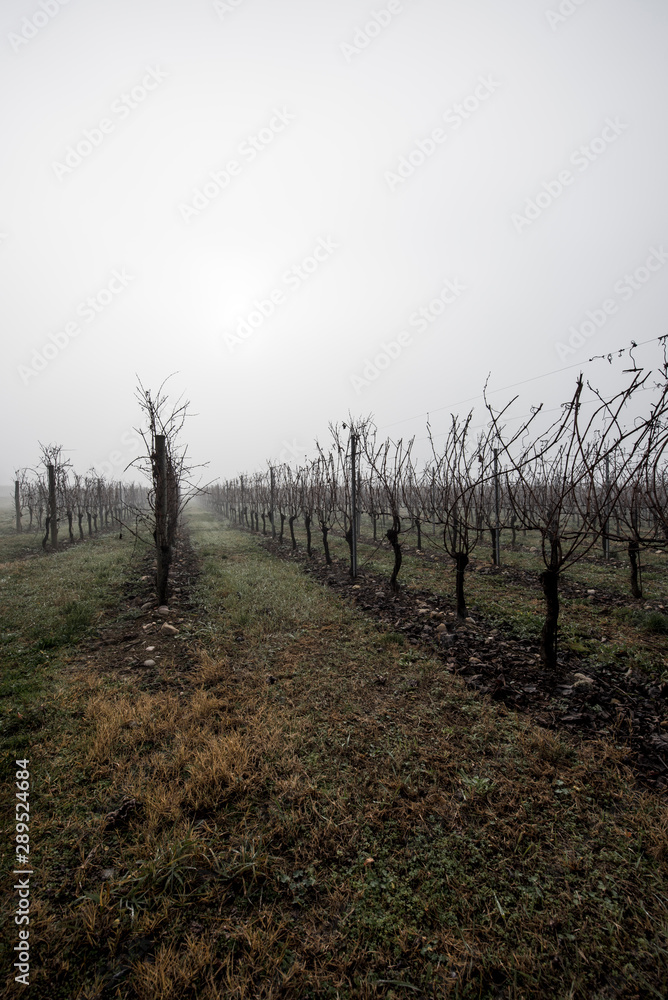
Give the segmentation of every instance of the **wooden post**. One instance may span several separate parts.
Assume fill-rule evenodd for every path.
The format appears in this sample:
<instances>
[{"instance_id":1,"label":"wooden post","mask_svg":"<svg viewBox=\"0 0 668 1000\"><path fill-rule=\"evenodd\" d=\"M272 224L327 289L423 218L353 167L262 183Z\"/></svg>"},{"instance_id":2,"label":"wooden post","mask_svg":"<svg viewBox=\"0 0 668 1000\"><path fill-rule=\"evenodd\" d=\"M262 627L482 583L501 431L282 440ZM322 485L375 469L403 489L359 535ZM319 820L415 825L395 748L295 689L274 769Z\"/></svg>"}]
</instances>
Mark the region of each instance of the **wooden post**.
<instances>
[{"instance_id":1,"label":"wooden post","mask_svg":"<svg viewBox=\"0 0 668 1000\"><path fill-rule=\"evenodd\" d=\"M51 545L53 550L56 551L58 542L57 511L55 475L55 469L54 465L48 465L49 512L50 520Z\"/></svg>"},{"instance_id":2,"label":"wooden post","mask_svg":"<svg viewBox=\"0 0 668 1000\"><path fill-rule=\"evenodd\" d=\"M275 485L275 475L273 467L270 470L270 509L269 514L272 531L272 538L276 538L276 530L274 520Z\"/></svg>"},{"instance_id":3,"label":"wooden post","mask_svg":"<svg viewBox=\"0 0 668 1000\"><path fill-rule=\"evenodd\" d=\"M101 531L103 527L104 517L104 513L102 501L102 480L98 478L97 483L97 503L99 515L99 528Z\"/></svg>"},{"instance_id":4,"label":"wooden post","mask_svg":"<svg viewBox=\"0 0 668 1000\"><path fill-rule=\"evenodd\" d=\"M156 578L156 585L158 600L161 605L165 603L166 597L168 565L167 554L167 468L166 439L164 435L155 435L155 450L157 474L155 504L155 538L157 567Z\"/></svg>"},{"instance_id":5,"label":"wooden post","mask_svg":"<svg viewBox=\"0 0 668 1000\"><path fill-rule=\"evenodd\" d=\"M20 485L19 481L15 481L15 490L14 494L16 519L16 532L21 534L22 530L20 496Z\"/></svg>"},{"instance_id":6,"label":"wooden post","mask_svg":"<svg viewBox=\"0 0 668 1000\"><path fill-rule=\"evenodd\" d=\"M603 529L604 536L603 541L604 558L609 561L610 557L609 513L607 508L610 492L610 480L609 455L606 454L605 459L606 478L605 482L606 492L606 514Z\"/></svg>"},{"instance_id":7,"label":"wooden post","mask_svg":"<svg viewBox=\"0 0 668 1000\"><path fill-rule=\"evenodd\" d=\"M351 522L350 526L351 534L351 577L356 579L357 573L357 533L358 529L357 518L357 498L356 494L357 486L356 454L357 438L355 433L351 430Z\"/></svg>"},{"instance_id":8,"label":"wooden post","mask_svg":"<svg viewBox=\"0 0 668 1000\"><path fill-rule=\"evenodd\" d=\"M495 527L494 550L494 564L500 567L500 503L499 486L498 463L498 449L493 449L494 461L495 509Z\"/></svg>"},{"instance_id":9,"label":"wooden post","mask_svg":"<svg viewBox=\"0 0 668 1000\"><path fill-rule=\"evenodd\" d=\"M357 525L356 532L358 538L361 538L361 521L362 513L361 509L357 509ZM362 493L362 485L361 472L358 468L357 485L357 496L359 497Z\"/></svg>"}]
</instances>

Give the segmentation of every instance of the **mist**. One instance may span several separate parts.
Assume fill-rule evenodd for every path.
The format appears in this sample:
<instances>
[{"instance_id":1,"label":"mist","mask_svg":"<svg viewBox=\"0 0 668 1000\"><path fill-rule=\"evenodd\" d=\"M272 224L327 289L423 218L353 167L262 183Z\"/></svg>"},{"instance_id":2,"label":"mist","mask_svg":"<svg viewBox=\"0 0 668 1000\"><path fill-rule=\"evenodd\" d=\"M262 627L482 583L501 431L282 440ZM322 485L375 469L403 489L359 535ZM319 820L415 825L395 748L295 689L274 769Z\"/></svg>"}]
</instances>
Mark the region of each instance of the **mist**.
<instances>
[{"instance_id":1,"label":"mist","mask_svg":"<svg viewBox=\"0 0 668 1000\"><path fill-rule=\"evenodd\" d=\"M426 419L437 442L444 439L452 412L485 418L481 395L485 381L495 406L519 395L515 410L521 416L540 403L551 413L571 396L579 370L605 393L620 389L629 360L612 365L605 357L638 342L632 359L648 369L661 363L668 270L665 116L667 9L656 0L475 3L411 0L316 2L249 0L207 2L8 0L3 4L2 123L6 151L0 212L3 342L3 484L39 459L39 443L57 442L79 472L93 467L110 478L137 479L126 467L141 450L137 381L156 389L166 378L170 395L192 403L182 439L207 481L265 467L267 461L300 461L347 414L372 414L382 436L414 437L427 454Z\"/></svg>"}]
</instances>

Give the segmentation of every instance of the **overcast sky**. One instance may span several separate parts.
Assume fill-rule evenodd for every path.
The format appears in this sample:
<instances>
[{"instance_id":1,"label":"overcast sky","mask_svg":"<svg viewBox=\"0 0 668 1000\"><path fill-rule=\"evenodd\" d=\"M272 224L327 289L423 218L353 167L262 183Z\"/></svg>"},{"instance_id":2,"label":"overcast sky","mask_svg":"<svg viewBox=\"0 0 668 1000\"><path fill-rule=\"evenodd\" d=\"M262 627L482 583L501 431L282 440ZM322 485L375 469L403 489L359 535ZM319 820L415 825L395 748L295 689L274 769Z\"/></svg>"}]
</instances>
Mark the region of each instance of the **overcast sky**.
<instances>
[{"instance_id":1,"label":"overcast sky","mask_svg":"<svg viewBox=\"0 0 668 1000\"><path fill-rule=\"evenodd\" d=\"M498 404L521 391L520 413L539 401L552 408L570 395L578 367L604 388L615 387L611 366L587 358L668 333L668 129L666 125L668 5L660 0L336 0L4 0L0 10L3 176L0 203L3 442L0 483L38 459L38 443L61 443L78 471L94 467L117 478L137 452L131 431L141 418L134 396L137 375L152 389L172 372L171 393L189 398L194 414L184 436L194 462L210 461L208 479L263 468L266 460L301 458L334 421L372 412L382 434L424 437L426 411L437 434L447 427L449 409L465 413L491 371L490 387L498 389L551 371L555 374L493 396ZM656 363L656 347L637 351L640 363Z\"/></svg>"}]
</instances>

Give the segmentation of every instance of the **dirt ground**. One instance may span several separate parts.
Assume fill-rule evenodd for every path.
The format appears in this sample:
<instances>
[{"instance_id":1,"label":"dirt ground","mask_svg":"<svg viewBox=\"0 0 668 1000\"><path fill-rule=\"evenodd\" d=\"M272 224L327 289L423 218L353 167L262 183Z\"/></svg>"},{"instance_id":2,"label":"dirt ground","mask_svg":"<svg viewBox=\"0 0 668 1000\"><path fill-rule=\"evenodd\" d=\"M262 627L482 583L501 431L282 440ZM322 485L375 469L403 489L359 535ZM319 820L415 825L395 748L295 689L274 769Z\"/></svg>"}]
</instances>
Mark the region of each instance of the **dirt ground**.
<instances>
[{"instance_id":1,"label":"dirt ground","mask_svg":"<svg viewBox=\"0 0 668 1000\"><path fill-rule=\"evenodd\" d=\"M316 555L310 560L298 550L294 553L270 539L263 539L265 546L279 557L299 561L309 575L340 593L384 629L401 634L409 644L424 646L444 661L450 672L465 676L466 684L483 696L504 702L507 707L530 715L541 726L584 736L601 735L628 747L627 762L641 784L668 798L668 684L653 683L643 673L628 667L622 656L620 664L593 667L589 662L585 667L578 656L565 649L559 656L559 673L542 668L538 644L487 625L472 604L469 619L457 621L453 602L425 590L400 590L393 594L386 579L363 571L352 581L348 563L336 559L330 567ZM586 589L566 584L570 596L587 596ZM485 567L485 573L502 572L495 567ZM594 596L593 601L600 602L608 599Z\"/></svg>"},{"instance_id":2,"label":"dirt ground","mask_svg":"<svg viewBox=\"0 0 668 1000\"><path fill-rule=\"evenodd\" d=\"M668 798L668 684L656 683L624 662L586 667L577 655L565 649L560 655L558 673L542 668L538 644L488 625L472 605L466 622L457 621L452 601L425 590L407 590L404 586L393 594L386 579L365 571L352 581L347 563L336 560L328 567L320 557L307 558L265 537L261 542L277 557L299 562L307 574L351 602L383 630L399 634L409 646L424 648L440 658L450 672L464 676L467 685L481 696L504 702L508 708L528 714L542 727L584 736L601 735L628 747L627 762L641 784ZM141 576L126 585L127 618L126 623L100 626L98 634L80 649L84 656L93 653L101 670L108 660L118 669L141 673L143 687L148 690L165 684L165 676L158 666L169 661L171 683L179 685L179 676L192 668L186 640L196 623L199 613L191 592L198 575L197 560L185 537L177 553L172 572L168 616L159 615L153 593L151 558L147 559ZM165 622L178 630L178 636L161 631Z\"/></svg>"}]
</instances>

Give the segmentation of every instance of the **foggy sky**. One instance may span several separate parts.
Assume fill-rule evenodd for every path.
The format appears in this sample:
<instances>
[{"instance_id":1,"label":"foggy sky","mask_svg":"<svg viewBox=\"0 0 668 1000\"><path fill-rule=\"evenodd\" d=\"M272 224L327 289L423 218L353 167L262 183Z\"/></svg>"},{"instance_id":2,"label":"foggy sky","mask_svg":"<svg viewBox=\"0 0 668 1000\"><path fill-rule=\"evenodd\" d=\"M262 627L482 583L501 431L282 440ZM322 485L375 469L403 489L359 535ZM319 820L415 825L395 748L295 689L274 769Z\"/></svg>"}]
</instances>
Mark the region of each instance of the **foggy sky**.
<instances>
[{"instance_id":1,"label":"foggy sky","mask_svg":"<svg viewBox=\"0 0 668 1000\"><path fill-rule=\"evenodd\" d=\"M211 462L206 479L262 468L266 460L302 458L331 421L372 412L383 434L424 437L427 410L436 434L447 429L449 408L466 413L489 374L492 390L553 371L549 376L493 396L498 404L520 391L519 413L539 402L552 409L569 396L579 367L603 389L614 389L616 376L605 360L585 365L588 358L668 333L665 318L668 284L668 149L666 120L668 11L660 0L378 0L218 0L5 0L0 10L3 176L0 212L3 442L0 483L38 459L38 443L61 443L78 472L94 467L117 478L137 452L136 376L153 389L171 372L170 393L190 399L194 415L183 436L194 462ZM640 363L656 364L658 351L647 347L636 352Z\"/></svg>"}]
</instances>

